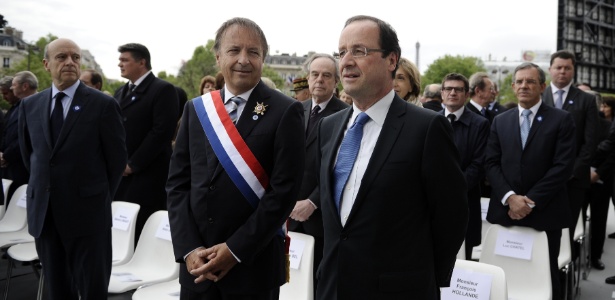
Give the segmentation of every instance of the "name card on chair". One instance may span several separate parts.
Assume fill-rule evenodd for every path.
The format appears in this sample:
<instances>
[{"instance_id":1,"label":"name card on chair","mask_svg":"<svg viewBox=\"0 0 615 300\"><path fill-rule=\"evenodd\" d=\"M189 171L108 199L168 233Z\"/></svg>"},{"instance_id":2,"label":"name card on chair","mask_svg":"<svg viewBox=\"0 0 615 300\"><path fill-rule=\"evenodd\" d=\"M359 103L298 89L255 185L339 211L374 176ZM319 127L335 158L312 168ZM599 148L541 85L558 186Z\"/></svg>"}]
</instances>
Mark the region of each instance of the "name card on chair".
<instances>
[{"instance_id":1,"label":"name card on chair","mask_svg":"<svg viewBox=\"0 0 615 300\"><path fill-rule=\"evenodd\" d=\"M18 199L17 206L24 208L27 208L27 203L26 198L27 200L27 194L25 193Z\"/></svg>"},{"instance_id":2,"label":"name card on chair","mask_svg":"<svg viewBox=\"0 0 615 300\"><path fill-rule=\"evenodd\" d=\"M123 207L118 207L113 217L113 228L124 231L127 231L129 227L135 216L135 211L134 209L130 209Z\"/></svg>"},{"instance_id":3,"label":"name card on chair","mask_svg":"<svg viewBox=\"0 0 615 300\"><path fill-rule=\"evenodd\" d=\"M171 234L169 220L168 218L164 218L160 223L155 235L158 239L159 238L171 241Z\"/></svg>"},{"instance_id":4,"label":"name card on chair","mask_svg":"<svg viewBox=\"0 0 615 300\"><path fill-rule=\"evenodd\" d=\"M513 230L503 229L498 232L495 248L495 254L498 255L527 260L531 260L532 256L532 252L534 241L533 237L534 236Z\"/></svg>"},{"instance_id":5,"label":"name card on chair","mask_svg":"<svg viewBox=\"0 0 615 300\"><path fill-rule=\"evenodd\" d=\"M299 270L298 269L300 268L300 264L303 253L305 246L305 242L301 240L297 239L291 239L290 247L289 248L290 264L290 268Z\"/></svg>"},{"instance_id":6,"label":"name card on chair","mask_svg":"<svg viewBox=\"0 0 615 300\"><path fill-rule=\"evenodd\" d=\"M469 299L488 300L490 299L490 295L492 279L493 275L489 274L481 273L462 268L454 268L451 279L449 288L441 288L441 300L465 300Z\"/></svg>"}]
</instances>

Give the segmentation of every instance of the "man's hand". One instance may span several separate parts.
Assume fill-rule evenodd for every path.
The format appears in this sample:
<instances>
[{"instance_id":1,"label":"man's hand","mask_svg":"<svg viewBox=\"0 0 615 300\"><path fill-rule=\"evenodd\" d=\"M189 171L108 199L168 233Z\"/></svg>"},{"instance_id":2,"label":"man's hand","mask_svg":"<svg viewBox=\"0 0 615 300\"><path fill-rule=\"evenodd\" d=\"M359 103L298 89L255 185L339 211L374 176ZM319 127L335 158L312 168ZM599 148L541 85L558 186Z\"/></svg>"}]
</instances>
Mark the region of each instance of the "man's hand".
<instances>
[{"instance_id":1,"label":"man's hand","mask_svg":"<svg viewBox=\"0 0 615 300\"><path fill-rule=\"evenodd\" d=\"M296 221L301 222L308 220L315 210L316 209L310 200L306 199L305 200L301 200L297 201L295 206L290 215L290 219L291 218Z\"/></svg>"},{"instance_id":2,"label":"man's hand","mask_svg":"<svg viewBox=\"0 0 615 300\"><path fill-rule=\"evenodd\" d=\"M507 200L509 207L509 211L508 213L512 220L519 220L524 218L532 212L532 208L536 204L532 200L525 196L517 195L511 195Z\"/></svg>"},{"instance_id":3,"label":"man's hand","mask_svg":"<svg viewBox=\"0 0 615 300\"><path fill-rule=\"evenodd\" d=\"M130 166L127 164L124 173L123 171L123 176L127 176L132 174L132 170Z\"/></svg>"},{"instance_id":4,"label":"man's hand","mask_svg":"<svg viewBox=\"0 0 615 300\"><path fill-rule=\"evenodd\" d=\"M195 251L197 256L207 262L203 265L190 271L191 275L197 276L194 283L199 283L209 279L215 282L221 279L238 263L225 242L206 249Z\"/></svg>"},{"instance_id":5,"label":"man's hand","mask_svg":"<svg viewBox=\"0 0 615 300\"><path fill-rule=\"evenodd\" d=\"M205 259L202 258L197 255L197 252L201 250L202 250L206 249L202 247L199 247L188 255L185 260L187 269L188 273L189 272L202 266L206 263Z\"/></svg>"},{"instance_id":6,"label":"man's hand","mask_svg":"<svg viewBox=\"0 0 615 300\"><path fill-rule=\"evenodd\" d=\"M599 174L594 171L590 171L590 173L591 183L595 183L600 180L600 178Z\"/></svg>"}]
</instances>

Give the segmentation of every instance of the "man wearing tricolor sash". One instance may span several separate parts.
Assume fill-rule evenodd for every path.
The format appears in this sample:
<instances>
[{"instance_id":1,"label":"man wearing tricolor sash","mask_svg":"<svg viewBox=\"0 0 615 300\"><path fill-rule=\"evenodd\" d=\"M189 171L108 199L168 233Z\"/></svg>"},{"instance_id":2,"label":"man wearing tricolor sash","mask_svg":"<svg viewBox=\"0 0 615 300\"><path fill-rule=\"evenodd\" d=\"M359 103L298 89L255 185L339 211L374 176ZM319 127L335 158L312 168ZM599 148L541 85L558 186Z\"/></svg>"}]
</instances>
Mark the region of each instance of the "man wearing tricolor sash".
<instances>
[{"instance_id":1,"label":"man wearing tricolor sash","mask_svg":"<svg viewBox=\"0 0 615 300\"><path fill-rule=\"evenodd\" d=\"M217 31L213 49L226 84L224 88L196 98L186 104L177 137L167 184L169 217L176 261L180 263L181 299L278 299L280 286L286 282L285 231L284 224L296 202L304 168L305 136L302 104L268 87L260 81L268 43L259 26L249 19L235 18L224 23Z\"/></svg>"}]
</instances>

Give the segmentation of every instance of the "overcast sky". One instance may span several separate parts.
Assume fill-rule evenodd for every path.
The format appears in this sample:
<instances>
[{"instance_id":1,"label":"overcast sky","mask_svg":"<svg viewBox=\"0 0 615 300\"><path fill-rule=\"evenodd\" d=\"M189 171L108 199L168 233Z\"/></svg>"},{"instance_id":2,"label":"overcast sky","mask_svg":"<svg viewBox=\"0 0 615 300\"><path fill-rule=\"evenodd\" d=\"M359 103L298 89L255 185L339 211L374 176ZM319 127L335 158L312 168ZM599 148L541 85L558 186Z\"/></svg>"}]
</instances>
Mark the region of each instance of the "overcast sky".
<instances>
[{"instance_id":1,"label":"overcast sky","mask_svg":"<svg viewBox=\"0 0 615 300\"><path fill-rule=\"evenodd\" d=\"M161 71L176 75L182 61L190 59L195 48L214 38L216 29L225 21L236 16L250 18L262 27L270 45L270 53L304 55L311 51L331 53L337 49L339 35L347 18L361 13L384 19L396 29L402 49L402 56L416 62L416 42L420 42L419 67L423 73L431 62L447 54L479 57L484 59L518 61L523 50L545 50L551 52L556 51L557 21L557 0L528 0L506 1L478 0L382 1L338 1L334 0L286 1L275 0L255 1L237 0L231 1L183 0L164 1L124 0L92 1L88 0L6 0L0 6L0 12L10 26L22 31L26 42L33 42L48 34L72 39L82 48L91 52L108 78L121 79L117 65L119 55L117 46L131 42L141 43L148 47L152 56L152 66L155 74Z\"/></svg>"}]
</instances>

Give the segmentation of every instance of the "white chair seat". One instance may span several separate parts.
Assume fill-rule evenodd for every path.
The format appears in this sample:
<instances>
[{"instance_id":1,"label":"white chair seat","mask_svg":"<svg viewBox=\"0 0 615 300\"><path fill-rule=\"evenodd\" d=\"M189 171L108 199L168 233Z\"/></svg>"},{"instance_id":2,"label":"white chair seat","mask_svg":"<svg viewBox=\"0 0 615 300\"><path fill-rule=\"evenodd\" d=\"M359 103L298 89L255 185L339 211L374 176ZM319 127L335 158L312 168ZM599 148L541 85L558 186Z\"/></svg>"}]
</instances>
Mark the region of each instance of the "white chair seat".
<instances>
[{"instance_id":1,"label":"white chair seat","mask_svg":"<svg viewBox=\"0 0 615 300\"><path fill-rule=\"evenodd\" d=\"M304 246L301 259L299 266L299 269L290 268L290 281L280 287L280 291L279 300L314 300L313 274L314 252L314 237L305 234L289 231L288 234L291 239L291 249L293 246L293 241L300 241L304 242Z\"/></svg>"},{"instance_id":2,"label":"white chair seat","mask_svg":"<svg viewBox=\"0 0 615 300\"><path fill-rule=\"evenodd\" d=\"M139 287L132 296L132 300L175 300L179 299L179 295L181 287L179 283L178 278L170 281Z\"/></svg>"},{"instance_id":3,"label":"white chair seat","mask_svg":"<svg viewBox=\"0 0 615 300\"><path fill-rule=\"evenodd\" d=\"M508 292L506 278L504 270L500 267L488 264L460 259L457 259L455 265L455 269L464 269L473 272L491 275L491 284L489 300L508 300ZM450 293L450 288L442 288L442 299L447 299L447 295L444 293ZM451 287L455 286L452 282Z\"/></svg>"},{"instance_id":4,"label":"white chair seat","mask_svg":"<svg viewBox=\"0 0 615 300\"><path fill-rule=\"evenodd\" d=\"M167 211L158 211L151 215L148 219L145 224L134 253L131 259L125 264L116 266L112 266L112 273L108 289L110 293L122 293L127 291L136 289L140 286L169 281L179 278L179 264L175 262L172 244L170 240L160 238L156 236L159 227L163 223L168 223L168 215ZM133 279L138 279L138 281L121 281L121 277L117 274L130 274Z\"/></svg>"},{"instance_id":5,"label":"white chair seat","mask_svg":"<svg viewBox=\"0 0 615 300\"><path fill-rule=\"evenodd\" d=\"M35 243L33 242L26 242L28 243L17 244L10 247L7 251L8 255L15 260L25 262L30 262L38 259L38 254L36 250Z\"/></svg>"},{"instance_id":6,"label":"white chair seat","mask_svg":"<svg viewBox=\"0 0 615 300\"><path fill-rule=\"evenodd\" d=\"M27 215L26 208L19 205L20 201L19 200L26 197L27 185L25 184L17 188L17 189L12 196L9 205L6 209L5 217L0 220L0 233L18 231L22 229L26 226L27 220Z\"/></svg>"}]
</instances>

